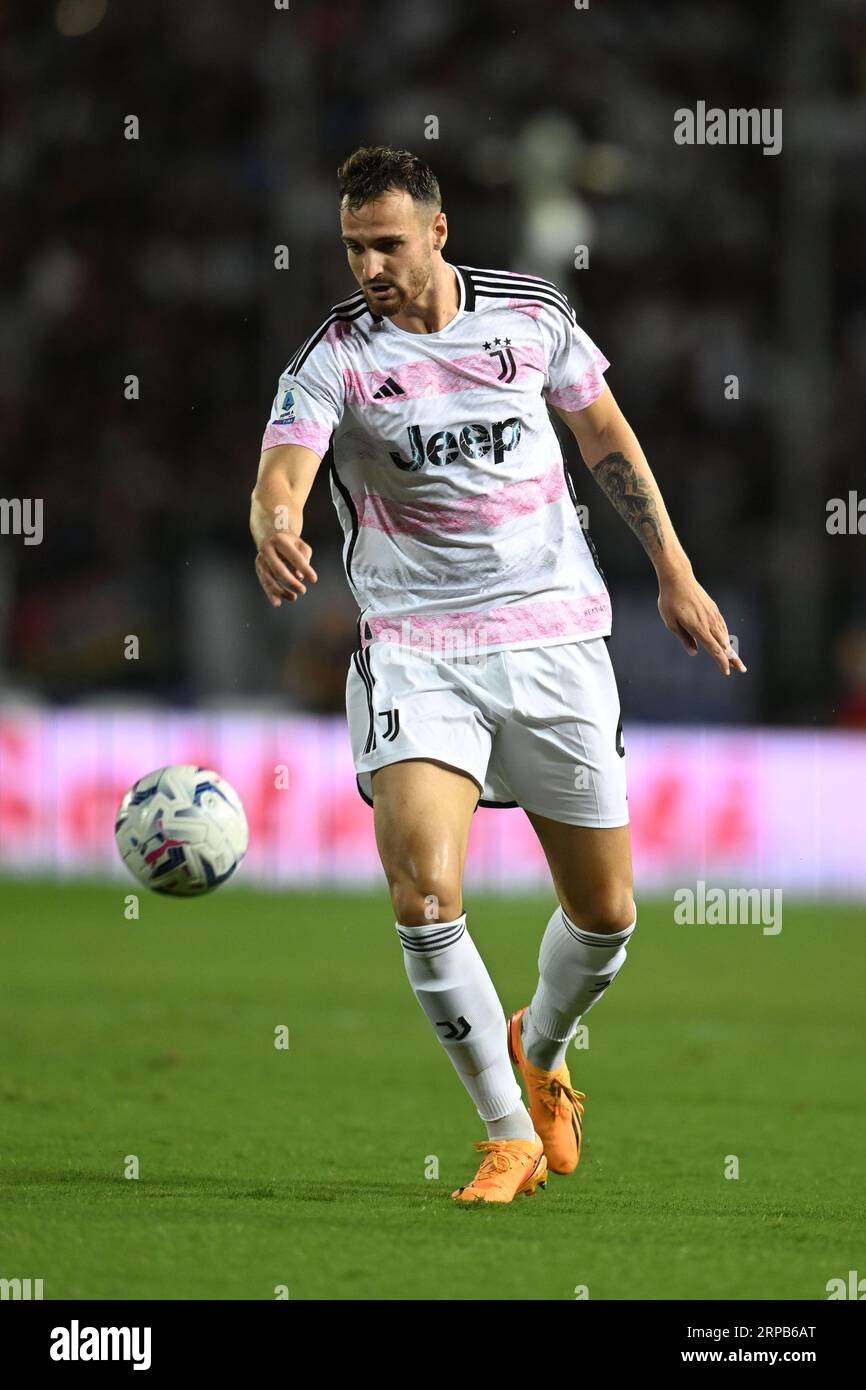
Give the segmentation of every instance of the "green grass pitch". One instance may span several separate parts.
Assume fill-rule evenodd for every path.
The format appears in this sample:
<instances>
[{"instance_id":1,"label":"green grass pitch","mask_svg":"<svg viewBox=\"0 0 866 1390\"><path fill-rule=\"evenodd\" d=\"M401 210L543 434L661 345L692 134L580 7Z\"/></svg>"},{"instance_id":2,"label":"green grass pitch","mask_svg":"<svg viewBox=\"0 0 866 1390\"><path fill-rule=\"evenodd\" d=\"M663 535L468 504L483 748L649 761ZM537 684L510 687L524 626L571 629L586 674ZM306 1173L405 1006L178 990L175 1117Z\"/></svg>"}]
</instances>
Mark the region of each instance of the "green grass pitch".
<instances>
[{"instance_id":1,"label":"green grass pitch","mask_svg":"<svg viewBox=\"0 0 866 1390\"><path fill-rule=\"evenodd\" d=\"M585 1285L590 1299L824 1299L828 1280L864 1266L862 912L853 908L785 905L782 933L771 938L757 926L676 926L668 903L639 900L638 926L624 972L588 1017L589 1049L568 1051L573 1083L587 1093L585 1153L577 1172L503 1208L460 1207L449 1194L475 1172L483 1127L410 991L386 894L284 894L226 890L187 904L142 893L140 921L125 921L122 903L131 885L0 884L2 1079L0 1089L0 1278L43 1278L45 1298L272 1299L283 1284L292 1299L570 1299ZM508 1011L527 1002L534 986L538 944L554 899L466 894L468 922ZM129 1154L140 1161L138 1180L123 1176ZM288 1050L273 1046L278 1026L289 1028ZM729 1154L739 1159L739 1179L724 1177Z\"/></svg>"}]
</instances>

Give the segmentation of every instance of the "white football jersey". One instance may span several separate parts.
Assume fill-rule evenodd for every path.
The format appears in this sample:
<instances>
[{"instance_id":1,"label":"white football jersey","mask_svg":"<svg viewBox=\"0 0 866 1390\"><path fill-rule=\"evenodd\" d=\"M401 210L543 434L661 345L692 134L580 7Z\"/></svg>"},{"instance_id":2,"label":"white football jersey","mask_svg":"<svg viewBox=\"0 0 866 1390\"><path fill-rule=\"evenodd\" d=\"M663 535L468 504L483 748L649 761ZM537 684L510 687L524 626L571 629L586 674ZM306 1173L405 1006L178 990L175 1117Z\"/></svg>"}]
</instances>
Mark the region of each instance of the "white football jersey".
<instances>
[{"instance_id":1,"label":"white football jersey","mask_svg":"<svg viewBox=\"0 0 866 1390\"><path fill-rule=\"evenodd\" d=\"M610 634L611 606L604 579L578 517L573 489L546 403L574 412L591 404L603 390L607 359L577 324L568 299L550 281L504 271L455 266L460 296L458 314L438 333L413 333L370 311L360 291L333 307L327 319L295 354L282 376L261 448L290 443L304 445L323 458L332 442L331 494L344 534L343 556L347 577L360 609L359 644L391 640L434 655L461 656L502 649L550 645Z\"/></svg>"}]
</instances>

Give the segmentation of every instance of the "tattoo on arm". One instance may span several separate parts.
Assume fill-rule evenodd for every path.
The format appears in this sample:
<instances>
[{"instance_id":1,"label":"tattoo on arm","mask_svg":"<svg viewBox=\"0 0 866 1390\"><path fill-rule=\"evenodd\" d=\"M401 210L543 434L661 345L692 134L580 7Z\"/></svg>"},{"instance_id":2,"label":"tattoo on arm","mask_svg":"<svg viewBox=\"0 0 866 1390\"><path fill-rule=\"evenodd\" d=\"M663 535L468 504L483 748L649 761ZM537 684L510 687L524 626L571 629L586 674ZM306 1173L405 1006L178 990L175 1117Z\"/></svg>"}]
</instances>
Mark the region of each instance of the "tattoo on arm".
<instances>
[{"instance_id":1,"label":"tattoo on arm","mask_svg":"<svg viewBox=\"0 0 866 1390\"><path fill-rule=\"evenodd\" d=\"M663 549L665 544L655 499L645 479L634 465L620 452L611 452L591 468L592 475L617 510L641 541L648 554L652 556Z\"/></svg>"}]
</instances>

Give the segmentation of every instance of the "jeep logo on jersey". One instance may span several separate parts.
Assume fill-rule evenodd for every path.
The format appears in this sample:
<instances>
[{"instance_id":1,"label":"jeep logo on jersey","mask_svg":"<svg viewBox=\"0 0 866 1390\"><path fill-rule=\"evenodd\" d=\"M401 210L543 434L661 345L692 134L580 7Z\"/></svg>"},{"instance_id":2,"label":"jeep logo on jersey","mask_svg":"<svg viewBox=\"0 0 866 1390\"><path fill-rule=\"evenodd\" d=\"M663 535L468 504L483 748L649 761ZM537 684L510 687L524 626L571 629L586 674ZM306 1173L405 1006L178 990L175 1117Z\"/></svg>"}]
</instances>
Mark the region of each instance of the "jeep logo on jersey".
<instances>
[{"instance_id":1,"label":"jeep logo on jersey","mask_svg":"<svg viewBox=\"0 0 866 1390\"><path fill-rule=\"evenodd\" d=\"M476 461L491 456L494 463L499 464L506 454L518 445L521 435L521 421L515 417L502 422L496 422L488 426L474 422L463 426L458 431L456 427L431 434L425 443L418 425L408 427L410 459L406 460L399 453L390 451L390 457L402 471L418 471L426 461L435 466L454 463L461 455Z\"/></svg>"}]
</instances>

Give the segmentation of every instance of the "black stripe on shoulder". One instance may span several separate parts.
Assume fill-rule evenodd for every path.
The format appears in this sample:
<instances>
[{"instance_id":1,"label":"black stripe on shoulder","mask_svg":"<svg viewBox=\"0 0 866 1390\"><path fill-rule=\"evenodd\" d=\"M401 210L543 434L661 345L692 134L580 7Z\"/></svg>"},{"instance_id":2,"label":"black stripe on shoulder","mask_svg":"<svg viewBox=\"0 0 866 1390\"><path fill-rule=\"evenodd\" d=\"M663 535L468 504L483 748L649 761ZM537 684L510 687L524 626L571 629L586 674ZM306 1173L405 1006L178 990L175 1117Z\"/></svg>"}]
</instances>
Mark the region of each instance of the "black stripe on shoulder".
<instances>
[{"instance_id":1,"label":"black stripe on shoulder","mask_svg":"<svg viewBox=\"0 0 866 1390\"><path fill-rule=\"evenodd\" d=\"M504 270L475 269L471 272L476 282L487 282L500 285L515 283L530 289L536 289L548 291L566 299L566 294L557 284L542 277Z\"/></svg>"},{"instance_id":2,"label":"black stripe on shoulder","mask_svg":"<svg viewBox=\"0 0 866 1390\"><path fill-rule=\"evenodd\" d=\"M509 292L516 297L532 298L539 302L554 303L569 317L572 323L576 322L573 309L566 296L554 283L538 277L525 276L505 271L475 270L471 272L477 295L485 297L498 297Z\"/></svg>"},{"instance_id":3,"label":"black stripe on shoulder","mask_svg":"<svg viewBox=\"0 0 866 1390\"><path fill-rule=\"evenodd\" d=\"M456 265L455 268L463 284L464 312L474 312L475 308L475 289L471 273L467 267Z\"/></svg>"},{"instance_id":4,"label":"black stripe on shoulder","mask_svg":"<svg viewBox=\"0 0 866 1390\"><path fill-rule=\"evenodd\" d=\"M350 322L360 318L369 311L365 303L355 308L337 313L333 311L330 316L308 340L298 350L287 366L286 371L294 375L298 373L308 357L328 331L331 326L339 321Z\"/></svg>"},{"instance_id":5,"label":"black stripe on shoulder","mask_svg":"<svg viewBox=\"0 0 866 1390\"><path fill-rule=\"evenodd\" d=\"M364 313L370 312L362 296L347 301L342 305L334 306L328 317L320 326L301 346L290 360L285 370L294 375L300 370L304 362L333 324L339 321L350 322L362 317Z\"/></svg>"},{"instance_id":6,"label":"black stripe on shoulder","mask_svg":"<svg viewBox=\"0 0 866 1390\"><path fill-rule=\"evenodd\" d=\"M485 298L498 299L517 299L527 302L544 303L558 310L568 321L571 325L575 325L576 321L574 312L571 306L564 307L560 300L552 297L545 293L535 292L529 292L516 288L498 290L492 289L487 289L477 286L477 294Z\"/></svg>"},{"instance_id":7,"label":"black stripe on shoulder","mask_svg":"<svg viewBox=\"0 0 866 1390\"><path fill-rule=\"evenodd\" d=\"M473 270L471 274L478 293L487 293L493 290L513 288L522 292L545 294L559 302L564 309L573 312L566 295L557 285L540 277L533 277L505 271Z\"/></svg>"},{"instance_id":8,"label":"black stripe on shoulder","mask_svg":"<svg viewBox=\"0 0 866 1390\"><path fill-rule=\"evenodd\" d=\"M366 303L362 291L359 289L345 299L331 306L329 314L337 314L354 307L362 303Z\"/></svg>"}]
</instances>

